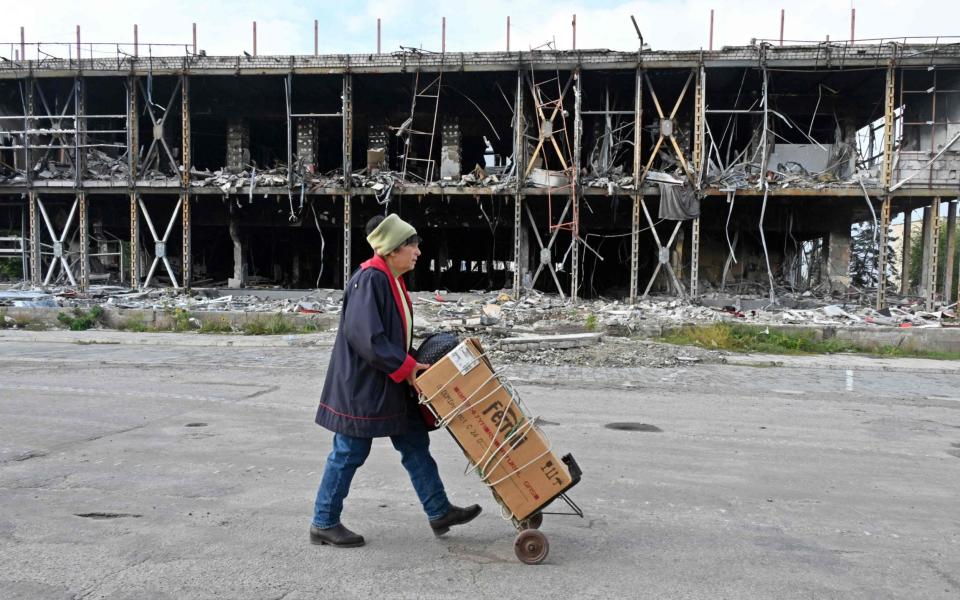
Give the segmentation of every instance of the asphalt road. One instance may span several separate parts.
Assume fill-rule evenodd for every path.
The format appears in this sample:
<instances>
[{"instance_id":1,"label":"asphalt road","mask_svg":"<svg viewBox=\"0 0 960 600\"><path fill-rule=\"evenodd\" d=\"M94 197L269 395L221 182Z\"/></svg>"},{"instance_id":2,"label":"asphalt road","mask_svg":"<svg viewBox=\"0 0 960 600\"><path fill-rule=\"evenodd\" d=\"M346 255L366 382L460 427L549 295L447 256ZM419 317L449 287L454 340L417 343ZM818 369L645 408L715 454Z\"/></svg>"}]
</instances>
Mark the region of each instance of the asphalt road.
<instances>
[{"instance_id":1,"label":"asphalt road","mask_svg":"<svg viewBox=\"0 0 960 600\"><path fill-rule=\"evenodd\" d=\"M959 598L960 594L960 373L954 364L919 361L876 363L864 358L794 359L787 366L689 365L666 369L509 369L529 407L546 421L544 429L558 451L574 453L585 475L570 495L585 511L585 518L547 515L542 530L549 537L550 553L544 565L524 566L513 555L514 530L475 475L464 475L464 458L445 431L433 434L434 450L452 500L460 504L480 502L485 512L475 521L435 540L395 452L383 439L355 479L343 522L367 537L368 545L358 550L311 546L307 534L314 496L332 436L311 422L329 351L325 348L98 345L1 340L0 344L0 598L126 598L297 598ZM645 424L639 430L606 428L609 423Z\"/></svg>"}]
</instances>

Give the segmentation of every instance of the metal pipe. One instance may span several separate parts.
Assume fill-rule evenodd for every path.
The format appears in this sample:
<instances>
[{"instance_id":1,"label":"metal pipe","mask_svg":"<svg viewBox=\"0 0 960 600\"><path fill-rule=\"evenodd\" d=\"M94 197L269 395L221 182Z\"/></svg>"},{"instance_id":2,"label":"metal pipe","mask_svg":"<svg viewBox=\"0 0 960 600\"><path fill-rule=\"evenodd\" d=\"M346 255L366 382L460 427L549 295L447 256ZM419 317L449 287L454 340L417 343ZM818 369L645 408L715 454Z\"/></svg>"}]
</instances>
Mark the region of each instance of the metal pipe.
<instances>
[{"instance_id":1,"label":"metal pipe","mask_svg":"<svg viewBox=\"0 0 960 600\"><path fill-rule=\"evenodd\" d=\"M22 25L20 28L20 56L22 60L26 61L25 42L25 30Z\"/></svg>"},{"instance_id":2,"label":"metal pipe","mask_svg":"<svg viewBox=\"0 0 960 600\"><path fill-rule=\"evenodd\" d=\"M138 25L134 23L134 41L133 45L134 45L133 53L135 58L138 57Z\"/></svg>"},{"instance_id":3,"label":"metal pipe","mask_svg":"<svg viewBox=\"0 0 960 600\"><path fill-rule=\"evenodd\" d=\"M318 56L318 21L316 18L314 21L314 57Z\"/></svg>"},{"instance_id":4,"label":"metal pipe","mask_svg":"<svg viewBox=\"0 0 960 600\"><path fill-rule=\"evenodd\" d=\"M511 25L510 20L510 16L507 16L506 21L506 51L510 53L510 31Z\"/></svg>"},{"instance_id":5,"label":"metal pipe","mask_svg":"<svg viewBox=\"0 0 960 600\"><path fill-rule=\"evenodd\" d=\"M780 23L780 32L779 45L783 47L784 33L785 10L781 8Z\"/></svg>"},{"instance_id":6,"label":"metal pipe","mask_svg":"<svg viewBox=\"0 0 960 600\"><path fill-rule=\"evenodd\" d=\"M381 52L381 19L377 17L377 35L376 39L377 47L377 54L379 55Z\"/></svg>"},{"instance_id":7,"label":"metal pipe","mask_svg":"<svg viewBox=\"0 0 960 600\"><path fill-rule=\"evenodd\" d=\"M197 55L198 50L197 45L197 26L195 22L192 25L193 50L193 55Z\"/></svg>"},{"instance_id":8,"label":"metal pipe","mask_svg":"<svg viewBox=\"0 0 960 600\"><path fill-rule=\"evenodd\" d=\"M576 14L573 14L572 19L572 49L576 51Z\"/></svg>"},{"instance_id":9,"label":"metal pipe","mask_svg":"<svg viewBox=\"0 0 960 600\"><path fill-rule=\"evenodd\" d=\"M78 24L76 27L76 42L77 54L78 66L81 58L81 32L80 27Z\"/></svg>"},{"instance_id":10,"label":"metal pipe","mask_svg":"<svg viewBox=\"0 0 960 600\"><path fill-rule=\"evenodd\" d=\"M850 38L850 42L854 44L855 38L855 26L856 16L855 18L856 13L855 8L851 7L851 19Z\"/></svg>"},{"instance_id":11,"label":"metal pipe","mask_svg":"<svg viewBox=\"0 0 960 600\"><path fill-rule=\"evenodd\" d=\"M445 17L442 17L442 21L441 42L441 53L445 53L445 41L446 25L446 21Z\"/></svg>"},{"instance_id":12,"label":"metal pipe","mask_svg":"<svg viewBox=\"0 0 960 600\"><path fill-rule=\"evenodd\" d=\"M714 25L714 9L710 9L710 17L709 40L709 44L708 48L711 52L713 49Z\"/></svg>"},{"instance_id":13,"label":"metal pipe","mask_svg":"<svg viewBox=\"0 0 960 600\"><path fill-rule=\"evenodd\" d=\"M253 53L252 51L253 56L257 56L257 22L253 20L252 24L253 44Z\"/></svg>"}]
</instances>

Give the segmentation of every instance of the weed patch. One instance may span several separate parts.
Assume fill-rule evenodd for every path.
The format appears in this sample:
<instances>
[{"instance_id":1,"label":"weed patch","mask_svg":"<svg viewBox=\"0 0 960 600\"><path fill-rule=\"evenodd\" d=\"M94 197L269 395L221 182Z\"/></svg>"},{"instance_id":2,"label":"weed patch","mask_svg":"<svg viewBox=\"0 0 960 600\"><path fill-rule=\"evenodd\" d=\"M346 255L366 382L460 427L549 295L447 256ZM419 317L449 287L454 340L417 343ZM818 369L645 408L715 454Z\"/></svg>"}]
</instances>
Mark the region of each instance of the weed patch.
<instances>
[{"instance_id":1,"label":"weed patch","mask_svg":"<svg viewBox=\"0 0 960 600\"><path fill-rule=\"evenodd\" d=\"M596 315L592 313L587 315L585 322L585 326L586 330L591 332L596 330L598 324L598 320Z\"/></svg>"},{"instance_id":2,"label":"weed patch","mask_svg":"<svg viewBox=\"0 0 960 600\"><path fill-rule=\"evenodd\" d=\"M285 321L281 313L279 313L267 319L262 319L258 317L253 320L245 322L242 326L243 333L247 335L279 335L297 332L296 328Z\"/></svg>"},{"instance_id":3,"label":"weed patch","mask_svg":"<svg viewBox=\"0 0 960 600\"><path fill-rule=\"evenodd\" d=\"M88 311L84 311L78 308L74 308L71 314L63 313L59 313L57 318L59 322L72 331L81 331L90 329L99 323L104 312L101 306L94 306Z\"/></svg>"},{"instance_id":4,"label":"weed patch","mask_svg":"<svg viewBox=\"0 0 960 600\"><path fill-rule=\"evenodd\" d=\"M174 332L182 332L192 330L192 325L190 321L191 317L190 313L186 310L181 308L174 308L171 314L172 322L171 330Z\"/></svg>"},{"instance_id":5,"label":"weed patch","mask_svg":"<svg viewBox=\"0 0 960 600\"><path fill-rule=\"evenodd\" d=\"M298 327L285 320L282 313L278 313L267 319L256 318L246 322L241 326L241 331L246 335L274 335L297 334L313 333L319 331L318 325L312 323L308 323L302 327Z\"/></svg>"},{"instance_id":6,"label":"weed patch","mask_svg":"<svg viewBox=\"0 0 960 600\"><path fill-rule=\"evenodd\" d=\"M134 318L129 318L117 324L117 329L123 331L127 331L141 333L151 331L151 329L143 320Z\"/></svg>"},{"instance_id":7,"label":"weed patch","mask_svg":"<svg viewBox=\"0 0 960 600\"><path fill-rule=\"evenodd\" d=\"M216 319L204 321L201 325L199 332L202 334L211 334L232 333L233 329L229 323L225 318L221 317Z\"/></svg>"},{"instance_id":8,"label":"weed patch","mask_svg":"<svg viewBox=\"0 0 960 600\"><path fill-rule=\"evenodd\" d=\"M6 311L0 309L0 329L10 328L11 329L23 329L31 331L41 331L47 328L41 320L36 320L22 314L15 316L8 315Z\"/></svg>"},{"instance_id":9,"label":"weed patch","mask_svg":"<svg viewBox=\"0 0 960 600\"><path fill-rule=\"evenodd\" d=\"M868 348L851 342L835 339L818 340L813 331L785 332L753 326L723 323L715 323L710 325L688 326L660 338L660 341L674 344L699 346L703 348L729 351L795 355L808 354L855 353L885 357L910 357L952 360L960 359L960 353L940 352L913 350L890 346L875 348Z\"/></svg>"}]
</instances>

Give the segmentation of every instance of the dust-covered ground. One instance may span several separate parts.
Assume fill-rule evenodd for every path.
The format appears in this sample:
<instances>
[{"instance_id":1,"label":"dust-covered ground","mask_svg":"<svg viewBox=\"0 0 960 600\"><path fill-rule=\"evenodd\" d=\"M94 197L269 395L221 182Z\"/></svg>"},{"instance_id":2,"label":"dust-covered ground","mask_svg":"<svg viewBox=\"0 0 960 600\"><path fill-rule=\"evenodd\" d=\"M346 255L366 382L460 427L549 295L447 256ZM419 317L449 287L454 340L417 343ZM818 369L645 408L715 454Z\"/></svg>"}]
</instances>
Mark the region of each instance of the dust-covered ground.
<instances>
[{"instance_id":1,"label":"dust-covered ground","mask_svg":"<svg viewBox=\"0 0 960 600\"><path fill-rule=\"evenodd\" d=\"M960 366L944 361L874 359L850 356L757 359L753 366L687 361L693 349L615 340L584 350L556 352L560 366L495 356L558 452L574 454L585 476L569 493L585 517L546 515L542 529L551 545L545 563L526 567L513 554L514 531L480 480L467 473L461 451L444 431L432 433L432 448L451 499L458 504L480 503L485 510L476 521L434 539L390 441L380 439L356 477L343 514L344 523L367 537L363 549L340 549L309 545L307 525L332 434L312 424L330 350L331 335L262 338L165 334L0 332L0 597L14 599L496 598L956 598L960 593L960 518L956 509L960 479ZM592 354L631 356L631 366L591 366Z\"/></svg>"},{"instance_id":2,"label":"dust-covered ground","mask_svg":"<svg viewBox=\"0 0 960 600\"><path fill-rule=\"evenodd\" d=\"M722 362L729 353L707 350L692 346L680 346L642 339L605 336L600 343L590 346L564 349L518 350L498 349L496 337L485 341L492 359L497 362L547 366L628 367L668 367L699 362L708 363Z\"/></svg>"}]
</instances>

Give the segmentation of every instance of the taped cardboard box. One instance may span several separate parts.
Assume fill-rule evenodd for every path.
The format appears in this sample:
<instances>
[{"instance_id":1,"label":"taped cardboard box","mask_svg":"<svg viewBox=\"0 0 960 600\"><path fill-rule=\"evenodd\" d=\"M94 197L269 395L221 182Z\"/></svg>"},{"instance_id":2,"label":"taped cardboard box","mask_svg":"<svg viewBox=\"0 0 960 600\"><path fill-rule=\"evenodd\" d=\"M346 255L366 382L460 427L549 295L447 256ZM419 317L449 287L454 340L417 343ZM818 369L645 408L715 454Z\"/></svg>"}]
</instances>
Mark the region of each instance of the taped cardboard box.
<instances>
[{"instance_id":1,"label":"taped cardboard box","mask_svg":"<svg viewBox=\"0 0 960 600\"><path fill-rule=\"evenodd\" d=\"M424 397L435 413L448 424L447 428L476 469L482 481L491 487L495 495L517 521L529 517L577 482L580 476L579 469L570 457L559 459L551 449L547 439L524 412L508 382L496 375L477 340L472 338L465 341L417 378L417 382Z\"/></svg>"}]
</instances>

